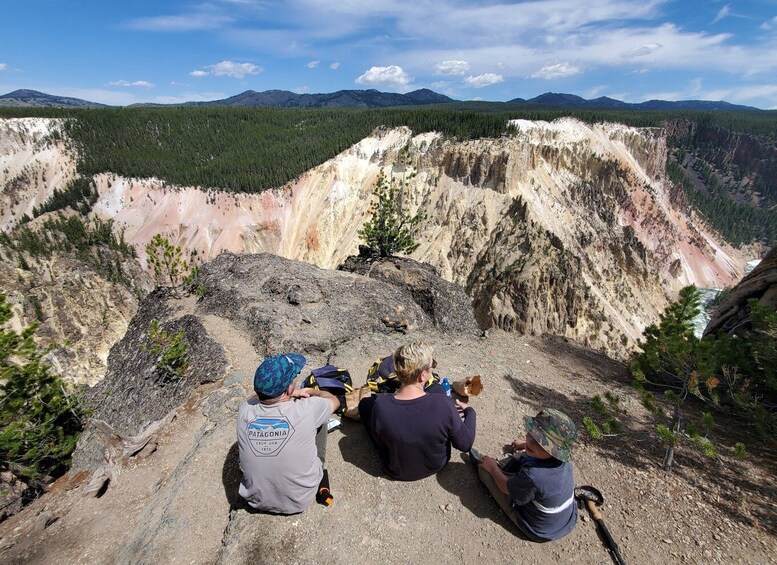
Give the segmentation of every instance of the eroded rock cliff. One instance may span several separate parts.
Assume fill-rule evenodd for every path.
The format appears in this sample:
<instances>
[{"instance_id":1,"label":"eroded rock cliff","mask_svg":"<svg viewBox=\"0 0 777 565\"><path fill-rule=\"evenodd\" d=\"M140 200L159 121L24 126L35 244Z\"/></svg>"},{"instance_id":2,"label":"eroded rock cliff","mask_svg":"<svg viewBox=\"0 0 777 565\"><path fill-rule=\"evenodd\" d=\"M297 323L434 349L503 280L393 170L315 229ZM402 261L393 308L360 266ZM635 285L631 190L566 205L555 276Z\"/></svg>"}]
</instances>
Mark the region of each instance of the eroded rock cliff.
<instances>
[{"instance_id":1,"label":"eroded rock cliff","mask_svg":"<svg viewBox=\"0 0 777 565\"><path fill-rule=\"evenodd\" d=\"M56 346L47 356L53 370L71 384L95 384L104 377L110 348L126 333L129 322L136 312L141 297L151 290L151 279L140 267L136 261L123 259L109 250L102 250L109 261L118 261L131 284L112 280L73 253L54 253L48 257L25 260L24 268L19 267L18 256L0 248L0 290L6 294L15 314L13 321L17 329L32 323L40 323L36 335L43 346Z\"/></svg>"},{"instance_id":2,"label":"eroded rock cliff","mask_svg":"<svg viewBox=\"0 0 777 565\"><path fill-rule=\"evenodd\" d=\"M5 231L17 223L24 214L31 216L33 208L45 202L57 188L63 188L68 181L75 177L76 171L75 153L63 137L63 120L50 118L18 118L16 119L0 119L0 216L0 230Z\"/></svg>"},{"instance_id":3,"label":"eroded rock cliff","mask_svg":"<svg viewBox=\"0 0 777 565\"><path fill-rule=\"evenodd\" d=\"M745 257L714 237L675 200L677 195L665 180L666 136L662 130L631 128L615 124L586 125L569 118L552 123L517 121L518 134L508 138L455 142L431 133L415 136L407 129L380 130L333 159L305 173L289 185L257 195L219 193L191 187L171 187L156 179L126 179L107 173L95 178L100 195L93 214L116 221L143 258L145 244L158 232L205 260L225 250L237 253L268 252L333 269L357 251L359 226L369 217L373 185L381 168L406 182L402 199L411 210L424 209L428 217L417 235L420 245L412 257L435 266L444 278L465 287L474 300L479 325L535 334L557 333L617 356L624 355L682 285L693 283L705 287L728 287L740 277Z\"/></svg>"}]
</instances>

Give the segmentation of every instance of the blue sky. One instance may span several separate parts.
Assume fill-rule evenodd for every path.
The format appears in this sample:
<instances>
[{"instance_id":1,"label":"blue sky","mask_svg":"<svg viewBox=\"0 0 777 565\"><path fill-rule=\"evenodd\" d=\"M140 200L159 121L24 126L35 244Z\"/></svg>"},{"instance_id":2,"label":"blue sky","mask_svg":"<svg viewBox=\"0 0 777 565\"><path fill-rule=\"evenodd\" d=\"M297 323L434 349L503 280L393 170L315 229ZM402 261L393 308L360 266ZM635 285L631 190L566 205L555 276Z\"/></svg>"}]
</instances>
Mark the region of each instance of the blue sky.
<instances>
[{"instance_id":1,"label":"blue sky","mask_svg":"<svg viewBox=\"0 0 777 565\"><path fill-rule=\"evenodd\" d=\"M777 110L777 0L549 0L545 1L383 0L219 0L199 1L93 0L0 0L0 94L23 87L115 105L143 102L169 103L223 98L248 90L279 89L311 93L370 88L401 93L425 87L458 99L509 100L518 97L529 98L548 91L573 93L588 98L607 96L635 103L654 98L671 100L694 99L722 100Z\"/></svg>"}]
</instances>

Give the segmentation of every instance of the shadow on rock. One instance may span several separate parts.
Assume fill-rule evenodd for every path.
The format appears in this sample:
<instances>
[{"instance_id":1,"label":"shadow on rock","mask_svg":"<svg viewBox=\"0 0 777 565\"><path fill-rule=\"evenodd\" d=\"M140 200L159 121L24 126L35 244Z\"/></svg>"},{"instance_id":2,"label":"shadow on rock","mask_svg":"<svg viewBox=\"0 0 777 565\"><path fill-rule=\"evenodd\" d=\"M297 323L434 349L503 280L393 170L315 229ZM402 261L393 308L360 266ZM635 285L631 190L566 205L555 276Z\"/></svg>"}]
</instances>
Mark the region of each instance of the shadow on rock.
<instances>
[{"instance_id":1,"label":"shadow on rock","mask_svg":"<svg viewBox=\"0 0 777 565\"><path fill-rule=\"evenodd\" d=\"M239 451L238 444L236 441L230 448L225 459L222 471L222 481L225 491L225 495L231 510L243 507L244 503L238 491L242 475L239 464Z\"/></svg>"},{"instance_id":2,"label":"shadow on rock","mask_svg":"<svg viewBox=\"0 0 777 565\"><path fill-rule=\"evenodd\" d=\"M382 466L376 449L370 440L367 432L362 423L343 418L341 430L342 436L338 443L342 456L344 462L351 464L368 474L375 477L383 476Z\"/></svg>"},{"instance_id":3,"label":"shadow on rock","mask_svg":"<svg viewBox=\"0 0 777 565\"><path fill-rule=\"evenodd\" d=\"M247 504L245 500L239 495L239 488L242 477L242 473L239 463L239 449L238 444L236 441L230 448L225 459L222 471L222 482L224 489L226 498L230 507L230 511L241 510L254 514L260 512Z\"/></svg>"}]
</instances>

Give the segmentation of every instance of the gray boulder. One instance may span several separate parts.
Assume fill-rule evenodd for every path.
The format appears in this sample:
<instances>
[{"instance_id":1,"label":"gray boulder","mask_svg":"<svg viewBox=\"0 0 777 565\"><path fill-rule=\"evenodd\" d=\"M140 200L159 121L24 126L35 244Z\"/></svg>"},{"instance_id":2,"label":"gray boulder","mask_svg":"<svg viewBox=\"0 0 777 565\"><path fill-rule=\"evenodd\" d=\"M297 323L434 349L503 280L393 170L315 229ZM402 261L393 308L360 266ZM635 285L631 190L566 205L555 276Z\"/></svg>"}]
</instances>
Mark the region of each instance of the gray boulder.
<instances>
[{"instance_id":1,"label":"gray boulder","mask_svg":"<svg viewBox=\"0 0 777 565\"><path fill-rule=\"evenodd\" d=\"M357 336L373 332L392 333L400 329L393 322L400 320L413 330L433 327L433 318L403 290L369 278L343 272L324 270L308 264L289 260L270 254L245 255L239 256L225 252L202 268L197 283L207 289L197 308L197 315L209 314L230 320L234 326L248 334L258 354L264 355L285 351L298 351L306 355L332 351L336 346Z\"/></svg>"},{"instance_id":2,"label":"gray boulder","mask_svg":"<svg viewBox=\"0 0 777 565\"><path fill-rule=\"evenodd\" d=\"M226 359L221 346L209 336L196 316L182 312L172 306L173 298L169 290L159 288L146 297L129 325L126 335L111 349L108 359L108 370L103 380L86 392L86 400L92 416L73 455L73 469L78 470L94 468L103 461L107 430L120 437L136 436L186 401L194 389L203 383L212 382L222 377L226 367ZM172 336L182 330L188 346L186 352L189 368L179 377L172 377L160 370L159 355L155 355L148 349L151 344L149 330L153 320L158 320L163 331ZM101 423L99 429L94 424L98 419Z\"/></svg>"},{"instance_id":3,"label":"gray boulder","mask_svg":"<svg viewBox=\"0 0 777 565\"><path fill-rule=\"evenodd\" d=\"M400 290L406 296L405 300L416 304L429 316L436 328L444 332L474 332L478 330L473 312L472 301L463 288L440 278L436 268L430 265L401 257L380 257L369 254L366 248L361 248L359 256L350 256L338 269L359 274L386 283ZM403 319L394 320L401 326Z\"/></svg>"}]
</instances>

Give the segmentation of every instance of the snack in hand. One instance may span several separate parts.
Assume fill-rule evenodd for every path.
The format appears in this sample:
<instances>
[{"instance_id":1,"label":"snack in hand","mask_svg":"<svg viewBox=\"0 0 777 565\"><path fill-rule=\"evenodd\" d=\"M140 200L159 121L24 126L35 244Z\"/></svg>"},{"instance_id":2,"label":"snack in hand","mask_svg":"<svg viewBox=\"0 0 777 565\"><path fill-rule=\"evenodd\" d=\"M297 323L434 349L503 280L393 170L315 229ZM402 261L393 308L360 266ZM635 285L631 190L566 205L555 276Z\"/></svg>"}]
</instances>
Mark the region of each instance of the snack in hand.
<instances>
[{"instance_id":1,"label":"snack in hand","mask_svg":"<svg viewBox=\"0 0 777 565\"><path fill-rule=\"evenodd\" d=\"M464 397L475 396L479 395L483 388L480 375L477 375L463 380L453 382L453 390L459 395Z\"/></svg>"}]
</instances>

